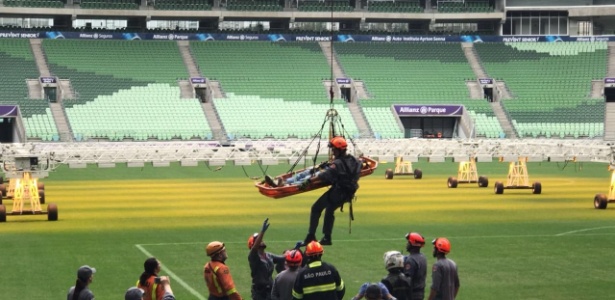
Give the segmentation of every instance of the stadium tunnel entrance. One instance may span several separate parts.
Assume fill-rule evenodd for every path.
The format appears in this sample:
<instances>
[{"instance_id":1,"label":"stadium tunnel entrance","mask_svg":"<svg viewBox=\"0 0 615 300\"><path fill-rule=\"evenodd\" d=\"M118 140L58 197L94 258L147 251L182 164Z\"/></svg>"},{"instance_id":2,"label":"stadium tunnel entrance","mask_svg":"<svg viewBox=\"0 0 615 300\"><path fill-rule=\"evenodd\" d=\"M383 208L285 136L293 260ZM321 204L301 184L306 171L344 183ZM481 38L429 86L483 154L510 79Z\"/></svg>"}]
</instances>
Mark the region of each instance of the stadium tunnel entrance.
<instances>
[{"instance_id":1,"label":"stadium tunnel entrance","mask_svg":"<svg viewBox=\"0 0 615 300\"><path fill-rule=\"evenodd\" d=\"M392 109L395 113L399 122L399 126L404 132L404 138L443 138L470 137L472 125L469 117L462 105L412 105L407 104L403 105L393 105Z\"/></svg>"},{"instance_id":2,"label":"stadium tunnel entrance","mask_svg":"<svg viewBox=\"0 0 615 300\"><path fill-rule=\"evenodd\" d=\"M18 106L14 105L0 105L0 143L19 143L26 142L26 136L25 127L22 121L21 114Z\"/></svg>"},{"instance_id":3,"label":"stadium tunnel entrance","mask_svg":"<svg viewBox=\"0 0 615 300\"><path fill-rule=\"evenodd\" d=\"M453 138L455 135L455 129L458 117L400 117L405 132L404 137L407 138L412 138L416 137L421 138Z\"/></svg>"}]
</instances>

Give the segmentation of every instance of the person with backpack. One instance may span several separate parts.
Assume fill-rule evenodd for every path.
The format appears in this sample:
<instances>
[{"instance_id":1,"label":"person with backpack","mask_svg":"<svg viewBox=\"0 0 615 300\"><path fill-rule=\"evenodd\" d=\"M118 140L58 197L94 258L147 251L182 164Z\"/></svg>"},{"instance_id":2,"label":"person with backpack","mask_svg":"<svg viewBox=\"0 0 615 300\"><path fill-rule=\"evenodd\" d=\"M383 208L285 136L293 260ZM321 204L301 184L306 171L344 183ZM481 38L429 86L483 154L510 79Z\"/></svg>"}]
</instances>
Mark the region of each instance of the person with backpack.
<instances>
[{"instance_id":1,"label":"person with backpack","mask_svg":"<svg viewBox=\"0 0 615 300\"><path fill-rule=\"evenodd\" d=\"M412 300L412 286L411 279L403 274L404 264L404 256L398 251L389 251L384 254L384 264L389 273L381 281L386 287L393 297L394 297L398 300Z\"/></svg>"},{"instance_id":2,"label":"person with backpack","mask_svg":"<svg viewBox=\"0 0 615 300\"><path fill-rule=\"evenodd\" d=\"M322 212L325 211L324 221L322 231L324 235L319 242L320 245L332 245L332 232L335 218L333 213L345 203L352 201L359 187L358 183L362 167L362 161L347 153L347 141L341 136L336 136L330 140L329 146L332 150L334 160L318 173L317 177L324 182L331 184L330 188L318 198L316 202L312 205L308 233L302 245L306 246L312 241L317 241L316 232ZM311 177L303 181L300 186L300 189L304 190L308 188L311 183Z\"/></svg>"}]
</instances>

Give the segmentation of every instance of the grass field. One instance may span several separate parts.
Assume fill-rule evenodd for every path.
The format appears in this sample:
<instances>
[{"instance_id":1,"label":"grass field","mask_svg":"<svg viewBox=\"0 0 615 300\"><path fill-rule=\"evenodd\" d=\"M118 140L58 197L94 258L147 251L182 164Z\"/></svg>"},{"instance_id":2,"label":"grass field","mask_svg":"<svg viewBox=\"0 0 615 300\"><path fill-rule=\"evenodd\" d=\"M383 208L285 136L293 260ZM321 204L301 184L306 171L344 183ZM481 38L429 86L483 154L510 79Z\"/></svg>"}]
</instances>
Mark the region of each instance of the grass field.
<instances>
[{"instance_id":1,"label":"grass field","mask_svg":"<svg viewBox=\"0 0 615 300\"><path fill-rule=\"evenodd\" d=\"M269 251L276 253L291 247L305 236L310 206L324 189L282 199L271 199L260 195L248 177L262 175L257 166L243 168L227 166L217 173L203 167L146 168L84 169L59 168L45 180L47 203L54 202L59 206L59 222L47 222L45 216L7 216L8 222L0 224L0 271L1 299L65 299L68 288L74 284L78 267L86 263L99 269L91 286L98 299L122 299L124 291L135 283L142 270L143 261L150 255L156 256L165 265L162 274L171 276L173 288L178 299L206 299L207 291L202 276L202 267L208 259L204 252L205 245L212 240L225 241L229 255L228 263L242 297L249 299L250 281L246 241L250 234L258 231L265 217L270 218L271 226L265 237ZM332 246L326 247L323 259L332 263L338 268L347 286L346 299L355 294L362 282L380 280L386 273L382 259L384 251L405 249L404 234L409 231L420 231L429 241L438 236L447 236L452 244L451 258L458 263L461 285L459 299L611 299L615 293L613 281L615 238L615 207L599 210L594 209L592 201L595 193L608 191L610 177L605 164L583 164L529 163L530 181L542 181L542 195L533 195L530 190L506 190L502 196L493 194L493 182L506 179L508 165L503 163L478 163L479 174L489 176L489 188L480 189L474 184L461 185L456 189L446 188L446 177L456 174L457 163L415 163L424 172L422 180L399 176L391 180L384 180L384 170L393 166L382 164L375 174L362 179L350 235L347 212L338 212ZM270 175L286 172L288 165L268 168ZM431 266L434 261L429 244L423 249ZM6 199L4 203L10 209L11 201Z\"/></svg>"}]
</instances>

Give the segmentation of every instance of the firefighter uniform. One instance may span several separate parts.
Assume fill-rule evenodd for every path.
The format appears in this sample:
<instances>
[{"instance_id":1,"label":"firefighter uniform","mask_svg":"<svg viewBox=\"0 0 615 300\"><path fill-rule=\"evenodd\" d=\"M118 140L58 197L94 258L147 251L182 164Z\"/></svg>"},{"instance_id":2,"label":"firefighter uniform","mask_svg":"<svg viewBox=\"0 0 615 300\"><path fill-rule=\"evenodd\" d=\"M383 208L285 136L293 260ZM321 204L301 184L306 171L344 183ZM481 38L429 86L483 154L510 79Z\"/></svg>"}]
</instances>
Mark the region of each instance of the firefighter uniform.
<instances>
[{"instance_id":1,"label":"firefighter uniform","mask_svg":"<svg viewBox=\"0 0 615 300\"><path fill-rule=\"evenodd\" d=\"M209 261L204 268L204 276L210 295L208 300L242 300L236 289L228 267L223 262L217 261Z\"/></svg>"},{"instance_id":2,"label":"firefighter uniform","mask_svg":"<svg viewBox=\"0 0 615 300\"><path fill-rule=\"evenodd\" d=\"M292 294L294 300L342 300L345 293L345 288L344 283L337 270L335 267L325 262L319 260L315 260L306 265L305 267L300 270L295 282Z\"/></svg>"},{"instance_id":3,"label":"firefighter uniform","mask_svg":"<svg viewBox=\"0 0 615 300\"><path fill-rule=\"evenodd\" d=\"M156 275L151 275L147 280L145 285L141 285L139 280L137 281L136 286L141 289L144 290L143 300L159 300L163 299L165 291L163 286L156 283L155 282Z\"/></svg>"},{"instance_id":4,"label":"firefighter uniform","mask_svg":"<svg viewBox=\"0 0 615 300\"><path fill-rule=\"evenodd\" d=\"M424 300L425 283L427 275L427 268L428 266L426 257L421 253L413 253L405 257L404 264L404 273L407 277L411 278L412 286L412 300Z\"/></svg>"},{"instance_id":5,"label":"firefighter uniform","mask_svg":"<svg viewBox=\"0 0 615 300\"><path fill-rule=\"evenodd\" d=\"M248 256L248 259L251 271L252 283L252 287L251 291L253 300L271 299L271 291L273 284L273 278L274 264L283 263L285 259L284 256L279 256L268 252L264 253L264 257L260 255L258 251L251 251Z\"/></svg>"},{"instance_id":6,"label":"firefighter uniform","mask_svg":"<svg viewBox=\"0 0 615 300\"><path fill-rule=\"evenodd\" d=\"M323 171L318 174L318 178L324 182L330 183L331 187L314 203L311 209L310 220L310 225L308 230L309 236L314 236L317 228L322 211L325 210L325 213L322 231L326 238L330 238L333 229L335 217L334 212L345 203L351 201L354 197L355 193L359 187L358 183L362 166L361 161L351 155L344 155L343 157L337 158Z\"/></svg>"},{"instance_id":7,"label":"firefighter uniform","mask_svg":"<svg viewBox=\"0 0 615 300\"><path fill-rule=\"evenodd\" d=\"M437 260L432 269L432 284L431 289L437 292L435 299L438 300L453 300L460 285L457 268L455 262L451 260L446 258L442 258Z\"/></svg>"}]
</instances>

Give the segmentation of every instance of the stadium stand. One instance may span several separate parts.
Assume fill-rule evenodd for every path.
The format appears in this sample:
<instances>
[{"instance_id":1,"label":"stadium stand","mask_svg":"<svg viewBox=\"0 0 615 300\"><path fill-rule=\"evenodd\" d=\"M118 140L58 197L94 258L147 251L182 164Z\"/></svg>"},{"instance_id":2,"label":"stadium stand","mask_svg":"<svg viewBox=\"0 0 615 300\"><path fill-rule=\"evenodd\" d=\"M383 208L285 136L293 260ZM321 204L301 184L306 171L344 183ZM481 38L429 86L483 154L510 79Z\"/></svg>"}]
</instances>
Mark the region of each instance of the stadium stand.
<instances>
[{"instance_id":1,"label":"stadium stand","mask_svg":"<svg viewBox=\"0 0 615 300\"><path fill-rule=\"evenodd\" d=\"M185 140L194 138L205 139L211 139L211 131L205 119L198 99L180 99L180 92L178 88L165 83L158 83L145 86L135 86L129 89L123 89L111 95L102 95L97 98L82 105L75 105L65 110L70 121L76 140L93 137L105 137L111 140L121 140L130 138L136 140L145 140L150 139L167 140L180 138Z\"/></svg>"},{"instance_id":2,"label":"stadium stand","mask_svg":"<svg viewBox=\"0 0 615 300\"><path fill-rule=\"evenodd\" d=\"M38 138L42 140L49 141L59 138L57 130L47 101L42 99L29 99L26 79L33 79L38 80L39 75L38 70L31 51L29 40L25 39L0 39L0 73L0 104L19 105L26 132L27 138Z\"/></svg>"},{"instance_id":3,"label":"stadium stand","mask_svg":"<svg viewBox=\"0 0 615 300\"><path fill-rule=\"evenodd\" d=\"M208 1L204 0L185 0L181 2L174 0L156 0L154 4L154 8L158 10L211 10L211 6Z\"/></svg>"},{"instance_id":4,"label":"stadium stand","mask_svg":"<svg viewBox=\"0 0 615 300\"><path fill-rule=\"evenodd\" d=\"M325 12L329 11L342 12L349 12L354 10L354 7L349 4L351 3L347 0L329 0L325 1L299 1L297 5L298 11L308 11Z\"/></svg>"},{"instance_id":5,"label":"stadium stand","mask_svg":"<svg viewBox=\"0 0 615 300\"><path fill-rule=\"evenodd\" d=\"M293 137L306 139L311 138L319 128L315 126L322 123L326 112L330 108L329 104L314 104L304 101L285 101L279 98L261 98L257 96L244 96L227 93L227 98L214 99L214 104L222 120L230 139L242 137L259 138L271 137L276 138L284 138ZM338 112L346 131L352 136L358 135L358 130L347 108L341 104L333 105Z\"/></svg>"},{"instance_id":6,"label":"stadium stand","mask_svg":"<svg viewBox=\"0 0 615 300\"><path fill-rule=\"evenodd\" d=\"M126 10L130 10L139 9L139 5L133 0L81 0L80 7L86 9L111 9Z\"/></svg>"},{"instance_id":7,"label":"stadium stand","mask_svg":"<svg viewBox=\"0 0 615 300\"><path fill-rule=\"evenodd\" d=\"M228 0L226 6L226 10L243 11L281 11L283 8L278 1L272 0L259 0L255 1L249 0Z\"/></svg>"},{"instance_id":8,"label":"stadium stand","mask_svg":"<svg viewBox=\"0 0 615 300\"><path fill-rule=\"evenodd\" d=\"M315 103L322 103L327 100L328 96L321 80L330 78L330 69L318 43L302 43L288 42L284 43L256 42L243 43L239 42L221 42L208 43L192 42L191 47L198 65L206 77L219 80L227 91L233 92L238 95L258 95L265 98L281 98L285 100L304 101L311 101Z\"/></svg>"},{"instance_id":9,"label":"stadium stand","mask_svg":"<svg viewBox=\"0 0 615 300\"><path fill-rule=\"evenodd\" d=\"M30 7L51 8L63 8L66 4L62 1L56 1L36 0L4 0L3 3L5 6L14 7Z\"/></svg>"},{"instance_id":10,"label":"stadium stand","mask_svg":"<svg viewBox=\"0 0 615 300\"><path fill-rule=\"evenodd\" d=\"M195 99L180 99L177 78L186 77L187 73L176 43L164 41L155 42L137 41L100 41L46 40L43 43L51 71L61 78L69 78L79 98L64 103L69 121L76 139L81 140L89 138L109 138L115 140L125 138L141 139L152 138L167 139L212 136L202 110ZM104 123L94 131L90 130L89 123L83 123L83 118L92 117L90 106L100 110L98 115L110 116L108 111L114 112L109 119L101 122L114 122L115 125ZM168 127L152 126L144 127L132 122L132 117L117 111L137 113L136 120L155 120ZM196 114L187 114L183 107L193 101L196 105ZM183 121L204 126L194 127L197 131L189 130L183 125ZM153 99L139 101L142 97L150 97ZM129 96L134 96L136 101L128 101Z\"/></svg>"},{"instance_id":11,"label":"stadium stand","mask_svg":"<svg viewBox=\"0 0 615 300\"><path fill-rule=\"evenodd\" d=\"M473 1L457 1L443 2L439 2L437 7L439 12L446 13L481 13L490 12L494 11L494 7L489 5L489 1L484 1L477 0Z\"/></svg>"},{"instance_id":12,"label":"stadium stand","mask_svg":"<svg viewBox=\"0 0 615 300\"><path fill-rule=\"evenodd\" d=\"M253 130L253 128L263 128L260 123L266 118L258 112L252 117L240 118L241 124L232 123L237 120L232 118L230 114L239 112L252 113L246 107L258 106L265 110L274 110L278 113L271 116L287 115L294 118L312 111L316 114L314 118L321 120L326 112L320 104L329 103L327 92L321 81L330 79L330 69L318 43L303 43L287 42L283 43L257 42L244 43L232 42L201 42L191 43L191 47L201 71L206 77L220 81L225 91L233 96L228 99L217 99L214 103L227 132L235 138L242 135L258 136L276 134L275 128L286 128L286 135L302 135L306 132L314 133L314 122L286 121L266 125L267 130ZM351 117L345 117L344 124L351 135L357 133L356 125ZM284 105L288 110L279 110L275 106L280 105L280 99L284 100ZM339 108L340 114L345 114L348 108ZM238 102L233 105L223 105L229 102ZM289 111L301 114L288 114ZM239 111L236 107L244 107ZM289 124L294 128L288 129ZM268 101L273 101L270 106Z\"/></svg>"},{"instance_id":13,"label":"stadium stand","mask_svg":"<svg viewBox=\"0 0 615 300\"><path fill-rule=\"evenodd\" d=\"M368 1L368 11L373 12L382 12L399 13L403 12L410 13L420 13L424 11L424 8L421 6L419 1Z\"/></svg>"},{"instance_id":14,"label":"stadium stand","mask_svg":"<svg viewBox=\"0 0 615 300\"><path fill-rule=\"evenodd\" d=\"M362 99L360 103L373 130L382 137L398 137L404 134L389 109L394 104L464 104L466 109L475 113L476 135L497 138L502 131L489 104L485 100L471 99L464 81L475 77L461 48L459 43L425 43L338 43L334 47L340 61L347 74L353 78L363 80L373 99Z\"/></svg>"},{"instance_id":15,"label":"stadium stand","mask_svg":"<svg viewBox=\"0 0 615 300\"><path fill-rule=\"evenodd\" d=\"M477 52L488 74L492 77L505 80L508 87L514 95L514 99L502 101L520 137L556 136L561 137L577 137L582 136L591 137L602 135L601 125L596 125L596 120L603 120L604 112L603 99L590 99L591 80L597 79L601 80L606 75L607 59L607 44L603 42L587 43L494 43L474 44Z\"/></svg>"}]
</instances>

